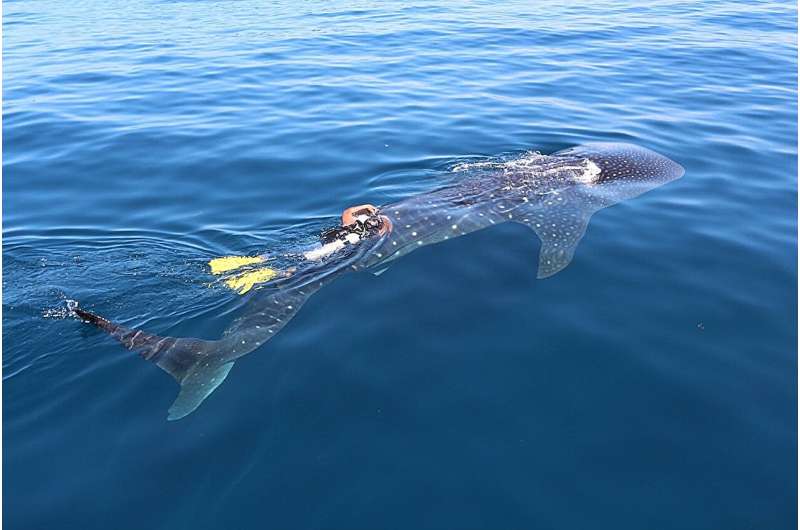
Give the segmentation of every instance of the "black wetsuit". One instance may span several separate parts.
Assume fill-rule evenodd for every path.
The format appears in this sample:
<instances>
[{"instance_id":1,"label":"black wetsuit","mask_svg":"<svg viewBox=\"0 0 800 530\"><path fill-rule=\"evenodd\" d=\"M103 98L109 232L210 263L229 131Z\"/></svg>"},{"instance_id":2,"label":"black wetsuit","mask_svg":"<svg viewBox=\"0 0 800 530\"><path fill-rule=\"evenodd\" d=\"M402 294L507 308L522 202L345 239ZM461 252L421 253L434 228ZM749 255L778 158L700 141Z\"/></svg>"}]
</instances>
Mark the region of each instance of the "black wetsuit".
<instances>
[{"instance_id":1,"label":"black wetsuit","mask_svg":"<svg viewBox=\"0 0 800 530\"><path fill-rule=\"evenodd\" d=\"M348 236L354 234L359 237L359 241L372 236L378 234L383 227L384 222L380 215L372 215L363 220L357 220L353 223L349 225L336 227L325 231L320 235L320 242L324 245L339 241L345 243L349 243Z\"/></svg>"}]
</instances>

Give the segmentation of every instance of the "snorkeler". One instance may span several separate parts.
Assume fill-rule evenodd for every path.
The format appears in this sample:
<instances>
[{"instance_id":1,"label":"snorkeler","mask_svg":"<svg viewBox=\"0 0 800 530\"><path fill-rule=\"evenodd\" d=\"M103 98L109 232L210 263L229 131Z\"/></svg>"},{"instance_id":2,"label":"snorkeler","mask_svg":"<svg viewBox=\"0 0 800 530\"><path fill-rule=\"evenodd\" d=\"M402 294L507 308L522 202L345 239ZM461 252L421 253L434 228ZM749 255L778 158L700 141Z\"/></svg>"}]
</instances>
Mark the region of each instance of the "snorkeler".
<instances>
[{"instance_id":1,"label":"snorkeler","mask_svg":"<svg viewBox=\"0 0 800 530\"><path fill-rule=\"evenodd\" d=\"M378 208L370 204L365 204L345 209L341 217L342 225L323 232L320 237L320 246L303 253L304 258L311 261L317 261L326 257L349 245L354 245L369 237L391 233L392 225L388 217L378 214Z\"/></svg>"},{"instance_id":2,"label":"snorkeler","mask_svg":"<svg viewBox=\"0 0 800 530\"><path fill-rule=\"evenodd\" d=\"M378 208L370 204L364 204L345 209L341 217L341 226L325 230L320 234L318 243L312 248L297 254L285 255L293 261L319 262L348 247L356 245L369 238L389 234L393 228L389 217L379 214ZM297 270L297 265L282 269L260 265L271 259L267 253L256 256L230 256L212 259L209 263L211 273L215 275L227 275L223 282L226 286L240 294L245 294L257 285L281 278L291 277ZM257 268L251 267L258 264Z\"/></svg>"}]
</instances>

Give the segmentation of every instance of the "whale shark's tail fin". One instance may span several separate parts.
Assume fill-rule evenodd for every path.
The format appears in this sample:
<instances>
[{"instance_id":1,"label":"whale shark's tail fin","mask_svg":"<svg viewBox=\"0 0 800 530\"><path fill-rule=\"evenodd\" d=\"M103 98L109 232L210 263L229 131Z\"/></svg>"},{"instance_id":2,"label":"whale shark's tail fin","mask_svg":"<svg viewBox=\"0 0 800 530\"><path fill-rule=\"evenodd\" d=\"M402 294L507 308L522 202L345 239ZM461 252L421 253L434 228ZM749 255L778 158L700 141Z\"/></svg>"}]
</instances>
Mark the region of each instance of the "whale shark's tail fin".
<instances>
[{"instance_id":1,"label":"whale shark's tail fin","mask_svg":"<svg viewBox=\"0 0 800 530\"><path fill-rule=\"evenodd\" d=\"M181 387L178 395L168 412L168 420L180 419L193 411L224 381L233 365L233 360L226 361L221 352L223 341L208 341L190 338L163 337L124 327L95 314L76 307L72 311L85 322L92 324L105 331L115 338L127 349L138 352L143 358L154 363L171 375Z\"/></svg>"},{"instance_id":2,"label":"whale shark's tail fin","mask_svg":"<svg viewBox=\"0 0 800 530\"><path fill-rule=\"evenodd\" d=\"M546 197L522 219L518 215L515 220L532 228L542 241L537 278L545 278L560 272L571 262L576 248L585 233L592 215L599 210L638 195L681 177L684 173L683 167L668 158L648 149L636 145L620 143L589 143L554 153L553 157L581 158L589 161L584 174L577 177L578 185L561 190Z\"/></svg>"},{"instance_id":3,"label":"whale shark's tail fin","mask_svg":"<svg viewBox=\"0 0 800 530\"><path fill-rule=\"evenodd\" d=\"M171 375L180 385L180 392L168 412L168 420L177 420L191 413L225 380L235 360L253 351L265 343L290 321L307 299L325 283L322 279L313 283L300 282L297 286L264 293L260 296L251 298L244 314L230 324L219 340L204 340L192 338L163 337L120 325L76 306L71 308L77 317L107 332L129 350L135 351Z\"/></svg>"}]
</instances>

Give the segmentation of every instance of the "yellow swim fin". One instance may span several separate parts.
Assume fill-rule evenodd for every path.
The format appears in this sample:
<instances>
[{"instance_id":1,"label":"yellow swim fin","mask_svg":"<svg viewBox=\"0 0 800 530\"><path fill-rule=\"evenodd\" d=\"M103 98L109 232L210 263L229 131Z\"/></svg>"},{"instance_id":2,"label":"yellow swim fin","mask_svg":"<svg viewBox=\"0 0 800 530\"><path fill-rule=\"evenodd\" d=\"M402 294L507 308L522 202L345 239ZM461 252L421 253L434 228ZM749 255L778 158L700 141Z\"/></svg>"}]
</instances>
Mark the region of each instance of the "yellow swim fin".
<instances>
[{"instance_id":1,"label":"yellow swim fin","mask_svg":"<svg viewBox=\"0 0 800 530\"><path fill-rule=\"evenodd\" d=\"M215 258L208 262L212 274L217 275L233 270L237 269L246 265L250 265L264 262L265 258L261 256L256 256L252 257L246 256L229 256L227 257Z\"/></svg>"},{"instance_id":2,"label":"yellow swim fin","mask_svg":"<svg viewBox=\"0 0 800 530\"><path fill-rule=\"evenodd\" d=\"M244 294L253 288L257 284L263 283L272 279L278 275L278 271L268 267L264 267L237 275L225 280L225 284L230 288L240 294Z\"/></svg>"}]
</instances>

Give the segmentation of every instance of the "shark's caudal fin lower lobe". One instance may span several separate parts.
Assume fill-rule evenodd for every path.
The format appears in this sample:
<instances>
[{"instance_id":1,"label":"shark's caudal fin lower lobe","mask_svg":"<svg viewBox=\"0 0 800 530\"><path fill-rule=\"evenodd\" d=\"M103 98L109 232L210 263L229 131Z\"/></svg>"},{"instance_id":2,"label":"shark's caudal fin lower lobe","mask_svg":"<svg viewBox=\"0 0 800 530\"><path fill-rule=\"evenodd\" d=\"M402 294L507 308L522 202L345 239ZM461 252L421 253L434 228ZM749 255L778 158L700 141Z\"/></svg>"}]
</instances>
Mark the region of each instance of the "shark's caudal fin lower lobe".
<instances>
[{"instance_id":1,"label":"shark's caudal fin lower lobe","mask_svg":"<svg viewBox=\"0 0 800 530\"><path fill-rule=\"evenodd\" d=\"M177 397L168 412L168 420L180 419L195 410L226 378L235 361L225 361L225 356L219 351L223 346L223 342L186 338L162 337L138 330L133 330L117 324L97 315L76 307L73 312L83 320L104 330L119 341L125 348L137 352L145 359L154 363L175 378L181 388Z\"/></svg>"}]
</instances>

